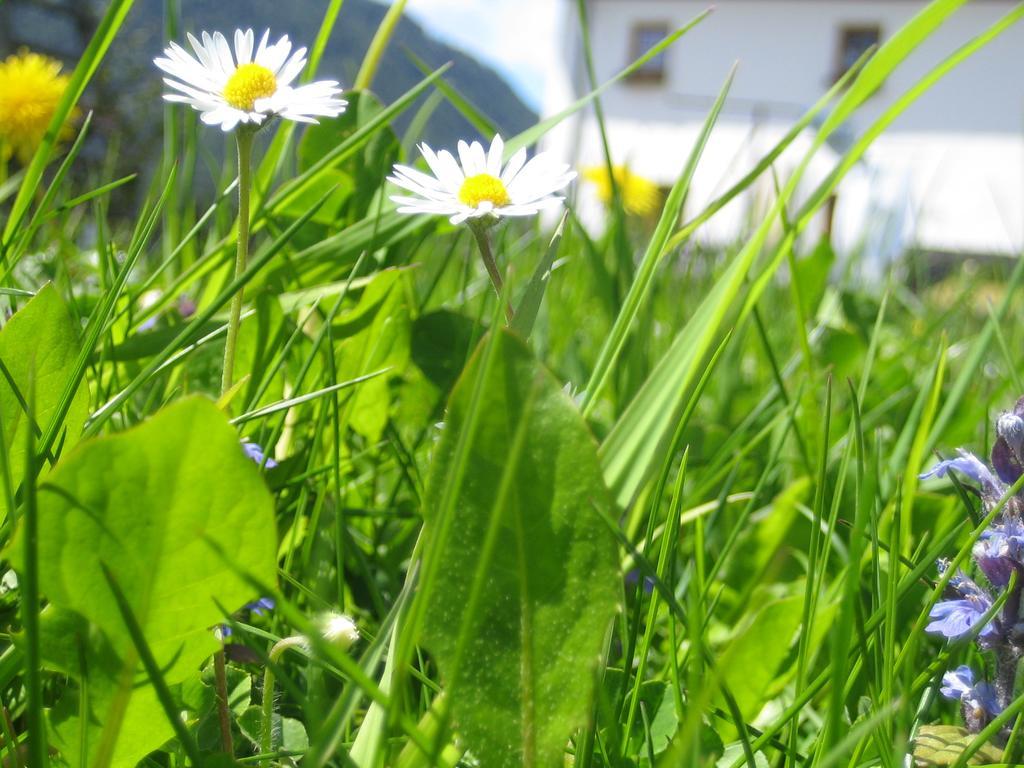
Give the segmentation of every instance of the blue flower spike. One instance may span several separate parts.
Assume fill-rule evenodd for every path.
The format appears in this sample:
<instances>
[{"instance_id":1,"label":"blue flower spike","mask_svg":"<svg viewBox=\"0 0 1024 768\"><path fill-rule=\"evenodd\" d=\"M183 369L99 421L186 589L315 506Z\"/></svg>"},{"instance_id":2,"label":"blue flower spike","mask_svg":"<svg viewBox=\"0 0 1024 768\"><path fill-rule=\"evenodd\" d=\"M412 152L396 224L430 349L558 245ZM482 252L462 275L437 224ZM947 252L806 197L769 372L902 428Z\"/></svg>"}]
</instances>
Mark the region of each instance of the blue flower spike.
<instances>
[{"instance_id":1,"label":"blue flower spike","mask_svg":"<svg viewBox=\"0 0 1024 768\"><path fill-rule=\"evenodd\" d=\"M1024 400L1022 396L1011 411L1003 413L997 418L990 467L969 451L958 449L956 457L941 461L919 478L944 477L953 471L977 485L981 502L980 514L993 520L980 534L971 551L974 562L988 584L980 585L961 570L951 577L944 597L931 608L926 631L952 641L973 637L980 650L994 655L991 682L976 682L973 671L965 665L945 674L941 691L944 696L960 701L965 724L970 732L978 733L1015 699L1019 664L1024 657L1024 620L1020 617L1024 592L1024 493L1008 495L1010 487L1024 475ZM1002 607L986 622L982 621L999 598ZM947 561L939 560L938 569L941 575L949 566ZM1009 737L1008 727L999 734L1002 739Z\"/></svg>"}]
</instances>

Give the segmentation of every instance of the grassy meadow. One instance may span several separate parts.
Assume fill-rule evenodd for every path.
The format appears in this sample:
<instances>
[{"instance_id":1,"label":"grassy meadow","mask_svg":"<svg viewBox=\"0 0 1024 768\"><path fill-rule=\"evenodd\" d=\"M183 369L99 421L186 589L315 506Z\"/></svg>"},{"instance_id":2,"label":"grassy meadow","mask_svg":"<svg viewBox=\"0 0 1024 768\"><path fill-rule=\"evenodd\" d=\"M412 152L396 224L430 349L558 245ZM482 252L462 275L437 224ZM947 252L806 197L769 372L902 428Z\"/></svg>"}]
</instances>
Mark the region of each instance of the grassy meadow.
<instances>
[{"instance_id":1,"label":"grassy meadow","mask_svg":"<svg viewBox=\"0 0 1024 768\"><path fill-rule=\"evenodd\" d=\"M404 2L396 2L372 41L355 83L343 83L347 109L314 125L271 119L258 131L203 124L188 105L168 104L153 173L120 177L82 152L102 115L76 106L118 36L132 0L111 0L93 39L68 76L32 151L0 152L0 301L8 310L0 334L0 758L5 766L317 766L425 768L862 767L1024 765L1017 692L1019 565L983 617L998 624L1003 645L984 644L984 621L950 640L925 631L933 607L961 583L954 564L986 586L970 555L1018 511L1020 481L1001 475L991 493L962 474L918 479L962 445L984 458L1008 431L1002 417L1022 394L1022 261L956 261L939 273L927 254L907 253L881 282L861 282L855 261L837 259L816 218L877 135L942 77L1024 16L1020 4L980 37L966 40L862 132L818 188L800 184L806 163L934 30L954 17L966 0L935 0L854 67L744 179L702 210L688 202L688 188L730 89L726 81L678 180L649 216L635 215L628 185L610 184L605 232L587 232L575 215L576 179L553 214L449 221L449 216L398 212L389 176L397 162L430 173L416 146L438 103L451 102L491 144L487 103L472 104L436 71L390 104L372 93L379 61ZM727 249L701 246L700 227L723 207L774 174L775 195ZM1004 682L998 708L943 696L944 676L961 665ZM503 136L505 161L577 111L592 109L612 80L519 136ZM345 24L343 0L329 0L303 78L335 76L316 68L335 24ZM777 176L775 161L800 134L814 137L809 154L791 175ZM621 73L701 33L702 14ZM212 138L228 148L224 168L211 168L204 143ZM499 298L480 248L486 246L503 281ZM235 144L251 146L251 165L234 161Z\"/></svg>"}]
</instances>

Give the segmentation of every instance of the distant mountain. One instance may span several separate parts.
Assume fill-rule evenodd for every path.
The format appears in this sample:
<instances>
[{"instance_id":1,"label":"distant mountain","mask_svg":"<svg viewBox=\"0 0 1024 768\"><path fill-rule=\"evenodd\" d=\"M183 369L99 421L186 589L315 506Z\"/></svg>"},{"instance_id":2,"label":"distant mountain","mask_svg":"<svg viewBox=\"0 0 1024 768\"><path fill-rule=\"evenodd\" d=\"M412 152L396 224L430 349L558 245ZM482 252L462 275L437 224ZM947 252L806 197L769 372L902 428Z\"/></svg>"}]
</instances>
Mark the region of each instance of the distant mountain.
<instances>
[{"instance_id":1,"label":"distant mountain","mask_svg":"<svg viewBox=\"0 0 1024 768\"><path fill-rule=\"evenodd\" d=\"M151 148L159 144L162 84L152 59L162 51L164 35L164 3L159 0L137 0L86 99L86 107L96 110L95 124L117 136L125 160L137 152L151 154ZM428 36L416 23L404 17L399 24L373 84L373 90L388 104L424 77L406 53L410 51L432 68L454 62L445 79L486 114L505 135L517 133L533 124L537 118L496 71ZM82 49L106 2L85 0L0 0L0 56L24 45L64 58L70 65ZM230 33L236 26L252 26L259 34L268 27L274 38L286 33L298 45L311 45L319 28L326 4L323 0L180 0L182 28L175 37L183 40L185 31L220 30ZM387 8L371 0L345 0L319 69L319 76L340 80L344 86L351 85L368 46ZM452 146L458 138L476 136L475 131L455 109L445 102L432 114L420 137L435 146ZM414 105L397 123L401 132L417 109Z\"/></svg>"}]
</instances>

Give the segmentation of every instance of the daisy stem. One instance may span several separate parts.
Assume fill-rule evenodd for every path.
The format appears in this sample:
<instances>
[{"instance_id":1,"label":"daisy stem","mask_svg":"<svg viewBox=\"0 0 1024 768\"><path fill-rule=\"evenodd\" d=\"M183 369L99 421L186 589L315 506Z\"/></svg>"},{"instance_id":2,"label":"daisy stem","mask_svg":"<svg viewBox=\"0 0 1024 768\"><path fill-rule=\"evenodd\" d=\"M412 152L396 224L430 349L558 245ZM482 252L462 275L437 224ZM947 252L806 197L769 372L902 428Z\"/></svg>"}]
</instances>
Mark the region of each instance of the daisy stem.
<instances>
[{"instance_id":1,"label":"daisy stem","mask_svg":"<svg viewBox=\"0 0 1024 768\"><path fill-rule=\"evenodd\" d=\"M236 131L238 158L238 198L239 202L237 244L235 274L236 279L245 271L248 255L251 176L251 158L254 133L243 126ZM232 300L228 325L222 376L221 396L225 394L232 388L235 356L243 299L244 288L240 287Z\"/></svg>"},{"instance_id":2,"label":"daisy stem","mask_svg":"<svg viewBox=\"0 0 1024 768\"><path fill-rule=\"evenodd\" d=\"M471 220L470 228L473 233L477 243L486 269L499 300L503 300L504 292L504 283L500 272L495 261L491 247L486 225ZM505 312L507 325L511 326L514 316L512 305L506 301Z\"/></svg>"},{"instance_id":3,"label":"daisy stem","mask_svg":"<svg viewBox=\"0 0 1024 768\"><path fill-rule=\"evenodd\" d=\"M239 204L236 261L234 274L236 279L245 271L248 253L252 148L254 133L243 126L236 131L239 182L238 187ZM214 656L216 693L222 748L226 754L233 755L233 746L227 688L225 654L222 647ZM229 317L222 375L221 396L229 392L232 386L236 346L242 306L244 289L240 287L232 300Z\"/></svg>"}]
</instances>

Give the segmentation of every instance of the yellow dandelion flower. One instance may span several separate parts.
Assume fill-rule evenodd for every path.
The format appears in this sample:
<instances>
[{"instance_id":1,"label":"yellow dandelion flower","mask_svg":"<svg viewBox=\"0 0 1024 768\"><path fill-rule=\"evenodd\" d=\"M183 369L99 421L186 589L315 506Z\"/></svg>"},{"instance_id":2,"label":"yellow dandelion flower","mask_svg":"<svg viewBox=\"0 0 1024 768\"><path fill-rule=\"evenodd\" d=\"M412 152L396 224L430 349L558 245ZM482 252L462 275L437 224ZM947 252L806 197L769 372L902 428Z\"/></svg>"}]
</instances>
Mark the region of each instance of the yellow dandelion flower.
<instances>
[{"instance_id":1,"label":"yellow dandelion flower","mask_svg":"<svg viewBox=\"0 0 1024 768\"><path fill-rule=\"evenodd\" d=\"M662 195L658 186L651 180L632 172L625 166L619 165L613 167L614 179L626 211L631 214L642 217L652 216L658 211L662 203ZM600 199L607 205L611 202L612 190L607 167L603 165L587 167L583 171L583 178L594 185Z\"/></svg>"},{"instance_id":2,"label":"yellow dandelion flower","mask_svg":"<svg viewBox=\"0 0 1024 768\"><path fill-rule=\"evenodd\" d=\"M41 142L70 79L67 75L60 74L62 64L52 58L23 49L0 63L0 160L7 160L12 154L16 154L21 162L28 164ZM62 133L63 138L70 132L70 120Z\"/></svg>"}]
</instances>

